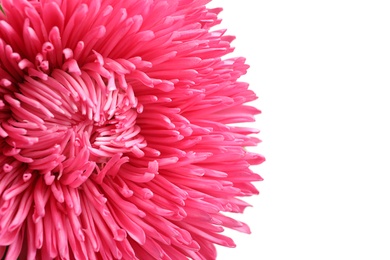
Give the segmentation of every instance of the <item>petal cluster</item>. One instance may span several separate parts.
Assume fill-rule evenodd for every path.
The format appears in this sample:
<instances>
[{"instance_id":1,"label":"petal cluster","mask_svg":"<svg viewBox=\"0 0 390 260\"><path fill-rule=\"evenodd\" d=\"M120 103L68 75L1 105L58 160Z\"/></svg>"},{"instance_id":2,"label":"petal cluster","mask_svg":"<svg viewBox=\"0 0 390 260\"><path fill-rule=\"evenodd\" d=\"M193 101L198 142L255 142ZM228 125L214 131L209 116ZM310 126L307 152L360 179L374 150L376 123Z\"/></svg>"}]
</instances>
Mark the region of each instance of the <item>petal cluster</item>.
<instances>
[{"instance_id":1,"label":"petal cluster","mask_svg":"<svg viewBox=\"0 0 390 260\"><path fill-rule=\"evenodd\" d=\"M246 151L245 147L256 146L260 140L253 136L259 131L237 124L254 121L254 116L261 111L245 103L255 100L256 96L240 78L248 68L243 57L227 59L223 56L233 51L231 44L234 37L225 35L225 31L211 29L220 22L217 16L221 9L206 8L206 0L2 0L4 13L0 13L0 255L10 259L198 259L216 259L215 244L233 247L235 242L221 233L225 227L249 233L247 225L224 215L223 211L241 213L249 204L238 198L259 193L251 182L261 180L260 176L251 171L250 166L264 162L263 156Z\"/></svg>"}]
</instances>

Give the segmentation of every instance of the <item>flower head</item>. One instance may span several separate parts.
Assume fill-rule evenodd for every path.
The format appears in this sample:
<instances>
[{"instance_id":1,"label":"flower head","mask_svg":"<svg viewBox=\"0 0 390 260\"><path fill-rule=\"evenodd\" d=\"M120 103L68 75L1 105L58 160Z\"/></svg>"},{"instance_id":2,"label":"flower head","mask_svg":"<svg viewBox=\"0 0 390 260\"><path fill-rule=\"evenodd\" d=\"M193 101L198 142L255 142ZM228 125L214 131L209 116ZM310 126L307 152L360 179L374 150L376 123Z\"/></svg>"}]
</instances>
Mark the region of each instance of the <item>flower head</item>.
<instances>
[{"instance_id":1,"label":"flower head","mask_svg":"<svg viewBox=\"0 0 390 260\"><path fill-rule=\"evenodd\" d=\"M238 198L259 193L251 182L261 180L260 176L250 171L249 166L263 162L263 156L246 151L243 147L256 146L259 140L250 134L258 133L256 129L237 126L237 123L253 121L259 110L244 104L257 98L248 88L248 84L238 81L248 68L243 58L226 59L222 57L234 50L230 44L234 37L224 35L225 31L211 29L220 22L217 15L222 9L209 9L205 5L209 0L2 0L4 13L0 13L0 256L4 254L9 259L113 259L214 259L216 255L214 244L233 247L233 240L219 233L226 227L249 233L247 225L224 215L223 212L242 212L249 205Z\"/></svg>"}]
</instances>

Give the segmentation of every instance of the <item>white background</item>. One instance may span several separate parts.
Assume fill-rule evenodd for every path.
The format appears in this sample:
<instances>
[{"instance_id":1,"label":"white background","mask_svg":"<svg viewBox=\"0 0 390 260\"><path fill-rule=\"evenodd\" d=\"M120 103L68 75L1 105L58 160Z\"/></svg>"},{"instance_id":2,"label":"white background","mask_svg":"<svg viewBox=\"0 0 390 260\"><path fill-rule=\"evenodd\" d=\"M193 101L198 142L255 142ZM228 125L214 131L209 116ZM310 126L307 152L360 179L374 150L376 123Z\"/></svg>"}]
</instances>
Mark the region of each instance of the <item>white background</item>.
<instances>
[{"instance_id":1,"label":"white background","mask_svg":"<svg viewBox=\"0 0 390 260\"><path fill-rule=\"evenodd\" d=\"M238 36L233 44L236 48L235 55L246 57L251 68L243 80L249 82L260 98L255 104L263 111L256 124L262 131L259 136L264 142L256 149L267 157L267 161L255 169L265 180L257 185L261 194L248 200L254 207L235 217L248 223L253 231L251 235L229 232L238 246L234 249L219 248L219 260L283 260L290 259L309 260L390 259L390 2L370 0L363 1L331 0L324 1L280 0L259 1L251 0L213 0L210 6L220 6L225 9L220 15L223 19L222 28L228 28L227 33Z\"/></svg>"}]
</instances>

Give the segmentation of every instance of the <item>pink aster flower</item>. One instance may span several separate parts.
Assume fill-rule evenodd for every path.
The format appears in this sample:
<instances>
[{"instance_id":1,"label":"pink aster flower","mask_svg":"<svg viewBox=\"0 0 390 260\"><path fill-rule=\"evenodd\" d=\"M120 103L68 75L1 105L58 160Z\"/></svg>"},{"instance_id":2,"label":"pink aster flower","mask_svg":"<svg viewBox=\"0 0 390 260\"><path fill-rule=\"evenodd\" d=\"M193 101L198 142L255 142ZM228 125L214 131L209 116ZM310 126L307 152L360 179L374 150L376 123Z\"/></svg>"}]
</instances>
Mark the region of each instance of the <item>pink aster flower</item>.
<instances>
[{"instance_id":1,"label":"pink aster flower","mask_svg":"<svg viewBox=\"0 0 390 260\"><path fill-rule=\"evenodd\" d=\"M234 37L224 35L225 31L211 29L220 22L217 15L222 9L207 9L208 0L3 0L0 16L0 255L8 259L170 259L216 259L215 244L234 247L232 239L221 234L225 227L249 233L247 225L224 215L223 211L241 213L249 205L239 198L259 193L251 182L261 180L260 176L252 172L248 166L263 162L263 156L246 151L245 147L256 146L260 140L253 136L258 130L237 125L237 123L250 122L259 111L246 103L256 99L255 93L248 89L248 84L237 80L248 68L243 58L225 59L224 55L234 51L230 44Z\"/></svg>"}]
</instances>

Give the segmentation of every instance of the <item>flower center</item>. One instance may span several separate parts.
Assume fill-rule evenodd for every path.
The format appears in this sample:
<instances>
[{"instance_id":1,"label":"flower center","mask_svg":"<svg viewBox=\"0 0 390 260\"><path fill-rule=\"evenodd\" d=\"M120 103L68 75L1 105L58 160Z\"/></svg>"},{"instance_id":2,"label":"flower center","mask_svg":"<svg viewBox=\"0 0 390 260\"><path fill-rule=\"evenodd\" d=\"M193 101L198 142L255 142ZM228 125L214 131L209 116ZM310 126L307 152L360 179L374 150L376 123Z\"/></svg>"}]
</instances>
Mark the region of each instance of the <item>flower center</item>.
<instances>
[{"instance_id":1,"label":"flower center","mask_svg":"<svg viewBox=\"0 0 390 260\"><path fill-rule=\"evenodd\" d=\"M8 154L12 156L18 161L28 165L27 171L44 175L46 183L50 184L56 179L67 185L78 187L94 172L98 175L103 171L100 182L105 174L107 165L111 165L119 160L123 163L129 160L129 155L140 157L144 155L141 149L145 147L146 143L143 137L139 135L140 129L136 124L136 120L138 113L123 94L121 89L109 89L106 83L98 77L92 77L84 73L69 73L59 70L55 70L45 79L38 79L31 77L26 77L26 81L14 87L15 91L4 96L6 102L3 106L3 110L8 107L10 117L1 124L7 131L6 142L8 146ZM116 174L111 169L110 174Z\"/></svg>"}]
</instances>

